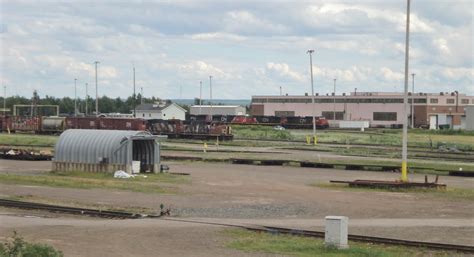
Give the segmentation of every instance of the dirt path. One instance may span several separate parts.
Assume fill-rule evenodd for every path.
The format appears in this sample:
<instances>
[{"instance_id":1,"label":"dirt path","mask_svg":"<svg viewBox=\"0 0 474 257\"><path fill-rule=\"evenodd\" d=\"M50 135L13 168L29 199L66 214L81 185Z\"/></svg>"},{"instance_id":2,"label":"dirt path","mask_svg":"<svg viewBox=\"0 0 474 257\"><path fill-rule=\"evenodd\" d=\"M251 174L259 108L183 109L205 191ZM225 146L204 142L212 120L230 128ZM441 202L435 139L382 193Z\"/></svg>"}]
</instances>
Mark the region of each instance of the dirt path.
<instances>
[{"instance_id":1,"label":"dirt path","mask_svg":"<svg viewBox=\"0 0 474 257\"><path fill-rule=\"evenodd\" d=\"M461 243L474 245L473 232L474 202L466 199L456 199L427 193L408 193L361 191L349 191L311 186L312 183L326 183L331 179L341 180L364 179L397 179L399 174L393 173L290 167L219 164L196 162L183 163L170 163L171 172L183 172L191 174L191 183L178 185L179 189L177 194L153 194L97 189L79 189L13 185L0 184L0 197L26 195L48 199L64 203L75 203L98 204L119 207L145 207L158 211L160 203L172 208L172 214L177 217L192 219L221 220L259 224L267 222L281 226L322 229L322 221L326 215L347 215L351 221L351 232L362 234L439 242ZM474 189L474 178L444 177L439 180L451 187ZM44 225L44 231L34 232L35 225L23 228L34 236L56 235L64 225ZM120 236L120 229L103 228L95 230L78 229L76 240L89 235L93 231L104 236L110 230ZM24 166L24 162L9 162L9 169L20 170ZM186 229L173 228L169 233L186 234ZM411 174L410 179L422 181L424 176ZM154 230L146 228L141 236L148 236ZM48 162L42 162L43 168L50 167ZM67 227L66 231L74 231L74 227Z\"/></svg>"}]
</instances>

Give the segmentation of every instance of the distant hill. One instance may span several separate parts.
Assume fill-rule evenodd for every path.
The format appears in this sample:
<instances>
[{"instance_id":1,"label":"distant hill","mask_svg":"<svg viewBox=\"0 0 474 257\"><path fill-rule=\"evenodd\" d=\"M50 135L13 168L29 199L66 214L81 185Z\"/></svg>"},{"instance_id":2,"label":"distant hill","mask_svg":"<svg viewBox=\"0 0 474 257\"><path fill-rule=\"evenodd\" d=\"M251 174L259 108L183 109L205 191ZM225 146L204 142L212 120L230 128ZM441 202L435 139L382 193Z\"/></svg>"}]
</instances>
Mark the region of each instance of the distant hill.
<instances>
[{"instance_id":1,"label":"distant hill","mask_svg":"<svg viewBox=\"0 0 474 257\"><path fill-rule=\"evenodd\" d=\"M213 99L211 104L220 105L237 105L246 106L250 105L251 100L249 99ZM187 105L194 105L194 99L169 99L172 101L178 104ZM209 99L204 99L203 98L202 103L204 105L209 103Z\"/></svg>"}]
</instances>

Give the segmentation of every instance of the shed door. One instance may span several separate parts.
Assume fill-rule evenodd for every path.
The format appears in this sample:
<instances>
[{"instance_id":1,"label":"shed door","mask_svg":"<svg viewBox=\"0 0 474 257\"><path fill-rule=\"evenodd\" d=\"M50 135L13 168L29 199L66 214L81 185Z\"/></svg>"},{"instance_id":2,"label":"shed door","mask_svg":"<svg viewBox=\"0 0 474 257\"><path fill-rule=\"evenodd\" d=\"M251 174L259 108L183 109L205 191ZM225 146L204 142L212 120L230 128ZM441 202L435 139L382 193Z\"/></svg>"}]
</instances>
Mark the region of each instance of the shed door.
<instances>
[{"instance_id":1,"label":"shed door","mask_svg":"<svg viewBox=\"0 0 474 257\"><path fill-rule=\"evenodd\" d=\"M428 128L433 129L437 129L438 123L438 119L437 115L430 115L430 127Z\"/></svg>"}]
</instances>

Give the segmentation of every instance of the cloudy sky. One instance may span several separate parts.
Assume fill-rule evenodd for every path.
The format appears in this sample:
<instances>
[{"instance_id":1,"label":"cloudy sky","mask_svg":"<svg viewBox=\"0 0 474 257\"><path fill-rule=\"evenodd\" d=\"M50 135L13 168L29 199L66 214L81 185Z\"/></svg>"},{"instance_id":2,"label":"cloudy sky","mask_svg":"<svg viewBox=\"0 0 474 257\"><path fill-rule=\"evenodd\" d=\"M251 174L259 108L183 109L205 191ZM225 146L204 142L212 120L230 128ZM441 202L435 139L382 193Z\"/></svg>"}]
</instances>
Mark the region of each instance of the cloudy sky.
<instances>
[{"instance_id":1,"label":"cloudy sky","mask_svg":"<svg viewBox=\"0 0 474 257\"><path fill-rule=\"evenodd\" d=\"M7 94L30 96L35 88L41 95L74 96L74 78L78 78L78 94L83 95L85 83L89 83L92 92L94 84L94 61L98 60L99 94L114 97L126 97L132 93L132 66L136 66L136 83L138 88L143 87L145 94L166 98L191 98L199 96L199 81L203 81L203 98L208 97L209 75L213 75L213 98L248 99L253 95L278 94L280 85L284 93L299 95L310 91L309 60L307 49L315 49L313 64L316 92L325 94L332 91L333 78L337 78L337 92L362 91L403 91L405 20L406 0L338 1L327 0L321 1L184 1L66 1L0 0L0 26L1 52L0 83L7 86ZM412 0L410 73L416 73L415 82L417 90L422 92L459 91L474 94L473 44L474 24L473 18L474 0Z\"/></svg>"}]
</instances>

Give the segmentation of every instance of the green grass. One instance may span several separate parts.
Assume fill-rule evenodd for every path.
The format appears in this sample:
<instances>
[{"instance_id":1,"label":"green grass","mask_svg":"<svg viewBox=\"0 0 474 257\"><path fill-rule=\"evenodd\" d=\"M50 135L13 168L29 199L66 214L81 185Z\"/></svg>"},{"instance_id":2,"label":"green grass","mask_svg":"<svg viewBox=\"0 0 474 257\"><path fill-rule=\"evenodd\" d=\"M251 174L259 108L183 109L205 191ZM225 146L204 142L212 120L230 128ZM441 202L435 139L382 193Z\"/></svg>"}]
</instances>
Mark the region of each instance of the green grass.
<instances>
[{"instance_id":1,"label":"green grass","mask_svg":"<svg viewBox=\"0 0 474 257\"><path fill-rule=\"evenodd\" d=\"M354 187L350 187L344 184L322 183L314 183L309 185L333 190L353 191L360 192L382 192L405 193L417 194L421 195L439 197L444 197L452 199L462 199L472 201L474 201L474 189L469 189L449 187L444 190L430 189L400 189L378 188L370 188Z\"/></svg>"},{"instance_id":2,"label":"green grass","mask_svg":"<svg viewBox=\"0 0 474 257\"><path fill-rule=\"evenodd\" d=\"M126 179L117 179L113 178L113 174L107 173L70 172L66 173L53 173L38 175L22 175L0 174L0 184L15 184L40 186L57 187L74 188L89 189L94 188L119 190L149 193L174 193L175 191L170 184L189 182L189 178L182 176L167 174L147 174L147 178L142 177L138 177Z\"/></svg>"},{"instance_id":3,"label":"green grass","mask_svg":"<svg viewBox=\"0 0 474 257\"><path fill-rule=\"evenodd\" d=\"M431 251L420 248L411 248L396 246L377 245L362 243L349 242L350 248L341 250L326 248L322 239L318 239L287 235L275 235L267 233L260 233L237 229L224 230L224 234L231 239L227 244L227 247L247 252L256 252L288 255L301 257L318 256L341 257L345 256L356 257L386 257L419 256L456 256L451 252Z\"/></svg>"},{"instance_id":4,"label":"green grass","mask_svg":"<svg viewBox=\"0 0 474 257\"><path fill-rule=\"evenodd\" d=\"M0 141L1 145L18 145L39 146L54 146L58 139L58 137L56 136L50 136L26 134L12 134L0 133Z\"/></svg>"},{"instance_id":5,"label":"green grass","mask_svg":"<svg viewBox=\"0 0 474 257\"><path fill-rule=\"evenodd\" d=\"M62 252L49 245L36 243L31 243L26 241L14 231L12 237L6 239L6 243L0 244L0 256L11 257L60 257L64 256Z\"/></svg>"},{"instance_id":6,"label":"green grass","mask_svg":"<svg viewBox=\"0 0 474 257\"><path fill-rule=\"evenodd\" d=\"M290 140L293 138L288 130L275 130L270 126L266 126L254 125L250 126L240 125L232 125L232 131L235 138L242 138L269 139L273 139Z\"/></svg>"}]
</instances>

